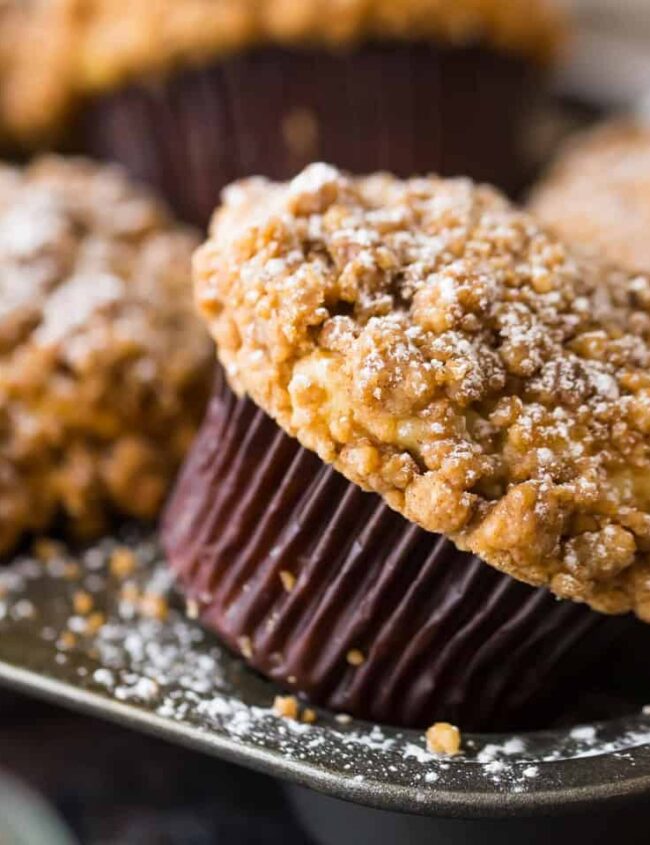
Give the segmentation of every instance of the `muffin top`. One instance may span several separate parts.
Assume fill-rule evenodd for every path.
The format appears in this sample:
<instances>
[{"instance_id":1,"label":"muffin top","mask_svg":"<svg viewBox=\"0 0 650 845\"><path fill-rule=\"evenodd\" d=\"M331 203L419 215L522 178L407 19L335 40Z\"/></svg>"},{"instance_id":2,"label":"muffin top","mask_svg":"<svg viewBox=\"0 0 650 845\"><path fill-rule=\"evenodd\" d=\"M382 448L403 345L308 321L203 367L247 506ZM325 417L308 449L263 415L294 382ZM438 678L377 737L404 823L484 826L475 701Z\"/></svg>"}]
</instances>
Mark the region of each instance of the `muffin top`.
<instances>
[{"instance_id":1,"label":"muffin top","mask_svg":"<svg viewBox=\"0 0 650 845\"><path fill-rule=\"evenodd\" d=\"M61 120L79 97L114 87L130 79L159 73L177 65L202 63L209 57L264 44L342 47L360 40L439 39L458 46L487 41L497 48L543 60L555 51L564 29L554 0L349 0L29 0L5 0L0 5L0 123L13 135L34 136L49 130Z\"/></svg>"},{"instance_id":2,"label":"muffin top","mask_svg":"<svg viewBox=\"0 0 650 845\"><path fill-rule=\"evenodd\" d=\"M650 622L650 486L650 278L608 268L576 254L493 189L462 179L423 178L401 181L386 174L354 179L325 164L313 164L287 185L251 179L229 188L213 221L210 238L195 256L195 291L233 388L247 393L290 434L359 485L382 495L388 504L428 530L442 533L512 576L609 613L633 610Z\"/></svg>"},{"instance_id":3,"label":"muffin top","mask_svg":"<svg viewBox=\"0 0 650 845\"><path fill-rule=\"evenodd\" d=\"M199 420L210 376L212 345L193 311L189 266L196 236L172 223L165 211L146 192L129 184L119 171L81 161L46 158L24 169L0 166L0 515L0 552L6 551L24 532L43 529L62 513L69 518L75 533L86 535L102 528L109 510L148 518L155 515Z\"/></svg>"},{"instance_id":4,"label":"muffin top","mask_svg":"<svg viewBox=\"0 0 650 845\"><path fill-rule=\"evenodd\" d=\"M602 254L608 260L633 269L650 270L650 128L632 123L611 123L580 135L570 141L544 179L532 193L530 210L559 235L586 252Z\"/></svg>"}]
</instances>

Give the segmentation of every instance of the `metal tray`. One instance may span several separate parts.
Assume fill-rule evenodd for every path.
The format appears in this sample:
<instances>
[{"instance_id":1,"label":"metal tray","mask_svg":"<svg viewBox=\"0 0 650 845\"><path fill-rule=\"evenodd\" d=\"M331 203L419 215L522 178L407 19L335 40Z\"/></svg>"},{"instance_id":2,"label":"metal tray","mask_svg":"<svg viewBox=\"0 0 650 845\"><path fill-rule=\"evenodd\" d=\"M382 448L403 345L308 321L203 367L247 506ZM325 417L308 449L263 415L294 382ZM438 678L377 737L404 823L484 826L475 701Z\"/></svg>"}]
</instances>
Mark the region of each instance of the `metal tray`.
<instances>
[{"instance_id":1,"label":"metal tray","mask_svg":"<svg viewBox=\"0 0 650 845\"><path fill-rule=\"evenodd\" d=\"M315 725L276 717L272 703L279 690L248 669L196 623L187 619L175 597L154 535L131 529L119 538L107 538L77 554L62 546L41 543L37 556L23 555L0 572L0 681L21 690L313 788L326 794L373 807L423 815L465 818L501 818L572 811L610 805L650 794L650 716L639 713L620 720L574 728L513 735L464 735L462 756L439 759L426 751L423 733L367 724L319 710Z\"/></svg>"}]
</instances>

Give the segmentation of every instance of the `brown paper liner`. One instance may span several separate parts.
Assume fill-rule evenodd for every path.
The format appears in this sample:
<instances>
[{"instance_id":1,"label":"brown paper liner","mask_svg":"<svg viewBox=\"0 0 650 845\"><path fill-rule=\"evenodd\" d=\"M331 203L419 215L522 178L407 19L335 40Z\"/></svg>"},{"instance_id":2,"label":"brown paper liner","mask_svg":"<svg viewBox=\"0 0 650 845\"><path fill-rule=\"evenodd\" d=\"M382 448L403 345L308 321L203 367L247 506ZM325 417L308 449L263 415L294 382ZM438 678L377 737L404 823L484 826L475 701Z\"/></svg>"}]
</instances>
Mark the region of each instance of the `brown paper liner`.
<instances>
[{"instance_id":1,"label":"brown paper liner","mask_svg":"<svg viewBox=\"0 0 650 845\"><path fill-rule=\"evenodd\" d=\"M198 605L201 621L266 675L332 709L375 721L423 727L437 720L453 721L466 729L513 728L549 720L578 686L595 659L603 659L604 647L628 632L631 619L606 617L509 578L390 510L379 497L362 491L293 440L248 399L236 399L221 380L202 429L182 473L163 520L163 542L183 593ZM350 664L358 650L365 658L360 666Z\"/></svg>"},{"instance_id":2,"label":"brown paper liner","mask_svg":"<svg viewBox=\"0 0 650 845\"><path fill-rule=\"evenodd\" d=\"M505 190L520 188L530 171L522 149L523 126L530 111L536 73L523 59L501 55L486 48L453 48L431 45L368 45L351 52L333 53L275 48L261 49L221 60L207 67L180 71L158 82L136 84L89 102L80 117L72 142L78 151L123 163L133 175L154 185L185 220L205 226L219 199L221 188L235 179L254 174L287 180L313 160L324 160L359 174L385 169L404 177L434 171L447 175L465 175L497 184Z\"/></svg>"}]
</instances>

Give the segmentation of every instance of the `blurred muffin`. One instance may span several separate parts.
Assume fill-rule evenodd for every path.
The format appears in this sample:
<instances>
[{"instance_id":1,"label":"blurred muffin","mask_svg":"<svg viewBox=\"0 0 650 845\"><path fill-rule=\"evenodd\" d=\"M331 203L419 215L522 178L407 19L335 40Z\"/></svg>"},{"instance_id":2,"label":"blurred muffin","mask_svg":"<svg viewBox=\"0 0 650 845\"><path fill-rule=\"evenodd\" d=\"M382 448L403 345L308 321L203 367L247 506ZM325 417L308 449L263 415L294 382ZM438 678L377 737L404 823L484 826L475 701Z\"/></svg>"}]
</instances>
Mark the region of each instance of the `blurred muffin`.
<instances>
[{"instance_id":1,"label":"blurred muffin","mask_svg":"<svg viewBox=\"0 0 650 845\"><path fill-rule=\"evenodd\" d=\"M0 552L8 552L24 535L48 529L60 518L69 532L82 538L103 530L112 514L149 518L156 516L165 493L201 417L210 373L211 347L193 312L188 268L195 235L173 223L164 209L144 191L129 184L120 171L78 160L46 158L24 168L0 167L0 488Z\"/></svg>"},{"instance_id":2,"label":"blurred muffin","mask_svg":"<svg viewBox=\"0 0 650 845\"><path fill-rule=\"evenodd\" d=\"M0 120L11 137L42 145L65 136L74 149L125 163L132 173L161 188L184 218L205 225L225 183L256 172L284 179L314 159L325 159L359 172L386 168L405 175L432 170L450 174L462 173L517 188L530 165L522 149L523 128L544 65L554 55L563 34L563 23L552 0L457 0L454 4L437 0L227 0L93 0L38 0L28 3L10 0L2 5Z\"/></svg>"},{"instance_id":3,"label":"blurred muffin","mask_svg":"<svg viewBox=\"0 0 650 845\"><path fill-rule=\"evenodd\" d=\"M641 306L650 282L575 256L494 190L465 180L352 178L327 165L313 165L287 185L252 179L228 189L207 243L195 258L195 287L231 389L220 383L166 514L162 532L169 559L194 612L264 673L336 709L392 723L423 724L442 718L473 728L505 727L550 715L597 658L605 672L604 645L640 626L628 617L610 618L578 604L556 601L548 591L613 615L631 610L650 619L649 506L645 481L649 444L645 417L650 318Z\"/></svg>"},{"instance_id":4,"label":"blurred muffin","mask_svg":"<svg viewBox=\"0 0 650 845\"><path fill-rule=\"evenodd\" d=\"M586 252L601 255L608 260L633 269L650 271L650 128L640 124L616 122L604 125L573 138L560 153L545 177L533 190L530 201L530 210L562 237Z\"/></svg>"}]
</instances>

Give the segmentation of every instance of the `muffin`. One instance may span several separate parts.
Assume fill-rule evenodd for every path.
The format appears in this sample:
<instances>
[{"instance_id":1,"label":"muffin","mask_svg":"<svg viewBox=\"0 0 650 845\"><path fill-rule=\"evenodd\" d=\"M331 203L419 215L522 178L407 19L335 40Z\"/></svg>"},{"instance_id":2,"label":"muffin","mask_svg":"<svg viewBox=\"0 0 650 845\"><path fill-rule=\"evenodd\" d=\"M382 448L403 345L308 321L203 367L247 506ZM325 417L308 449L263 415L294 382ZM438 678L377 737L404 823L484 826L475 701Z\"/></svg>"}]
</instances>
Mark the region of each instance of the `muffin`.
<instances>
[{"instance_id":1,"label":"muffin","mask_svg":"<svg viewBox=\"0 0 650 845\"><path fill-rule=\"evenodd\" d=\"M645 479L649 448L647 410L650 316L644 308L650 281L576 255L493 189L462 179L397 179L386 174L354 179L329 165L312 165L287 185L252 179L229 188L195 263L196 299L213 335L228 384L220 383L163 521L163 543L191 610L262 672L335 709L382 721L420 726L442 718L470 729L530 724L569 696L595 658L605 672L605 645L644 627L625 612L650 620L649 519Z\"/></svg>"},{"instance_id":2,"label":"muffin","mask_svg":"<svg viewBox=\"0 0 650 845\"><path fill-rule=\"evenodd\" d=\"M0 553L9 553L24 537L57 527L83 539L104 530L113 514L152 519L158 512L167 489L199 423L212 380L212 345L193 311L189 263L196 241L195 234L175 224L162 206L141 188L131 185L119 170L82 161L43 157L24 169L3 165L0 171L0 444Z\"/></svg>"},{"instance_id":3,"label":"muffin","mask_svg":"<svg viewBox=\"0 0 650 845\"><path fill-rule=\"evenodd\" d=\"M531 211L562 237L584 251L601 255L606 259L632 269L650 271L650 128L631 122L617 122L603 125L573 138L560 153L546 176L533 190L530 202Z\"/></svg>"},{"instance_id":4,"label":"muffin","mask_svg":"<svg viewBox=\"0 0 650 845\"><path fill-rule=\"evenodd\" d=\"M520 186L530 164L525 153L524 126L539 89L540 76L562 40L564 23L552 0L457 0L452 4L433 0L213 0L93 0L38 0L28 3L12 0L3 3L0 42L0 120L8 137L34 144L65 142L75 151L122 162L133 174L159 187L185 219L205 225L225 183L256 173L286 179L314 159L326 159L357 172L387 169L409 176L417 172L465 173L512 188Z\"/></svg>"}]
</instances>

